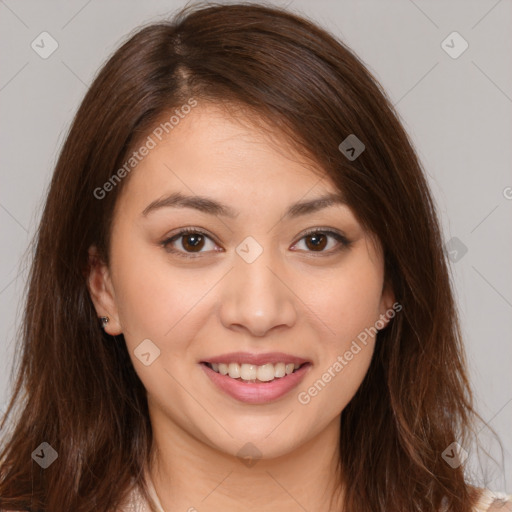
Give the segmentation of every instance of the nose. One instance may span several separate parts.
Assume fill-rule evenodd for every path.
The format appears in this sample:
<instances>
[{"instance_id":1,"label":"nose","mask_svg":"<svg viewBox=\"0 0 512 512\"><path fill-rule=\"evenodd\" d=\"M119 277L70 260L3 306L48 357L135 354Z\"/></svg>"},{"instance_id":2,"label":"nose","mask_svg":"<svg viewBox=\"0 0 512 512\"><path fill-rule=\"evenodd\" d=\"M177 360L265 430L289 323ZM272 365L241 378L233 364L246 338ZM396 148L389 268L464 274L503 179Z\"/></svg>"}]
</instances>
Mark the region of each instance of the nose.
<instances>
[{"instance_id":1,"label":"nose","mask_svg":"<svg viewBox=\"0 0 512 512\"><path fill-rule=\"evenodd\" d=\"M220 318L223 325L229 329L247 333L256 337L264 337L270 330L294 326L297 318L297 298L294 294L291 280L283 264L279 262L278 256L272 255L270 251L264 250L260 256L253 262L249 263L235 253L234 258L234 267L224 280L220 310Z\"/></svg>"}]
</instances>

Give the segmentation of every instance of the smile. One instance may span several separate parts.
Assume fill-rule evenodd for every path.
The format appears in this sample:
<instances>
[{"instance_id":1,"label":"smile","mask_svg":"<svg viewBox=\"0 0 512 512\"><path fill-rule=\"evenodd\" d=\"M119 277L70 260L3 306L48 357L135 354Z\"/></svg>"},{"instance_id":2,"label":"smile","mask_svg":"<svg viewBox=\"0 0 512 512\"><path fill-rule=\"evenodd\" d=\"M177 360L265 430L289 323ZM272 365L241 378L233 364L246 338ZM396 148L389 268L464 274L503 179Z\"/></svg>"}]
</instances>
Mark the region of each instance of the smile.
<instances>
[{"instance_id":1,"label":"smile","mask_svg":"<svg viewBox=\"0 0 512 512\"><path fill-rule=\"evenodd\" d=\"M263 365L241 364L233 363L204 363L210 368L217 373L231 378L253 383L260 382L271 382L275 379L282 378L293 373L303 365L298 364L279 362L274 364L268 363Z\"/></svg>"},{"instance_id":2,"label":"smile","mask_svg":"<svg viewBox=\"0 0 512 512\"><path fill-rule=\"evenodd\" d=\"M297 387L312 367L312 363L302 358L281 353L261 354L239 353L232 353L210 358L201 361L199 365L218 391L235 399L240 402L251 404L264 404L272 402L284 397Z\"/></svg>"}]
</instances>

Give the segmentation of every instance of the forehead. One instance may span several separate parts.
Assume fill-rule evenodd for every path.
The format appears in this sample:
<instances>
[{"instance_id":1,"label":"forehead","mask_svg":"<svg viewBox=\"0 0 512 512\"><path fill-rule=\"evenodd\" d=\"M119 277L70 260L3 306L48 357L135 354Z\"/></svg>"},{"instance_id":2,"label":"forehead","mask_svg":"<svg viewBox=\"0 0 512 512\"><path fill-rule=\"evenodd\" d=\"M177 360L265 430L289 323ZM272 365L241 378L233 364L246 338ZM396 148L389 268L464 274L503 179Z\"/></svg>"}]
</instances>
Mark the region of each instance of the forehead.
<instances>
[{"instance_id":1,"label":"forehead","mask_svg":"<svg viewBox=\"0 0 512 512\"><path fill-rule=\"evenodd\" d=\"M136 165L122 193L126 195L153 195L163 188L178 189L190 194L212 195L216 193L225 197L250 192L253 200L280 196L284 201L286 196L296 199L296 195L305 195L314 188L327 192L338 192L329 177L320 166L295 151L284 134L253 116L247 110L221 107L210 103L200 104L173 125L168 122L173 113L166 113L155 123L155 127L135 144L135 151L145 145L151 147Z\"/></svg>"}]
</instances>

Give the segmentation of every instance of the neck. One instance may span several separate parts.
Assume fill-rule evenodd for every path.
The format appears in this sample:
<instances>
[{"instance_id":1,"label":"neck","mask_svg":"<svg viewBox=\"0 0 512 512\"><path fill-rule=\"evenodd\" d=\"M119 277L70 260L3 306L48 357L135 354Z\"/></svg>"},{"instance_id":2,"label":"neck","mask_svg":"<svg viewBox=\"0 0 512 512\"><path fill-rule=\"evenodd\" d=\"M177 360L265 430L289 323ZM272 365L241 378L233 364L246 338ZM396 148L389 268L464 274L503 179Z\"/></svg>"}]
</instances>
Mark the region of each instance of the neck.
<instances>
[{"instance_id":1,"label":"neck","mask_svg":"<svg viewBox=\"0 0 512 512\"><path fill-rule=\"evenodd\" d=\"M342 511L341 498L343 494L339 471L339 417L338 417L321 432L291 453L270 459L264 457L250 461L220 451L191 435L172 422L153 422L161 427L153 430L153 449L149 475L165 512L190 511L220 511L231 510L296 512L301 509L311 512L330 510Z\"/></svg>"}]
</instances>

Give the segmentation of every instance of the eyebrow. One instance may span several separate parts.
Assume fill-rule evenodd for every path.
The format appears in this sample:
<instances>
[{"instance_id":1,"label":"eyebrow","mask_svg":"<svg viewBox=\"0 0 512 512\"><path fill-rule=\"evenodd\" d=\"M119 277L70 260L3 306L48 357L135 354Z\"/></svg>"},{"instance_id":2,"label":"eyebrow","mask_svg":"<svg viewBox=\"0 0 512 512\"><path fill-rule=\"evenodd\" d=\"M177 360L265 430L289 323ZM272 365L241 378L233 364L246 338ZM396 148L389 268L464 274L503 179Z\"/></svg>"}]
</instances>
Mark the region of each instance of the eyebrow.
<instances>
[{"instance_id":1,"label":"eyebrow","mask_svg":"<svg viewBox=\"0 0 512 512\"><path fill-rule=\"evenodd\" d=\"M211 198L203 196L190 196L177 192L153 201L142 211L142 216L146 216L150 213L162 208L192 208L211 215L228 217L233 219L238 216L239 212ZM341 194L330 193L311 200L297 202L291 205L285 213L283 218L293 218L313 213L328 207L339 205L347 205L346 201Z\"/></svg>"}]
</instances>

